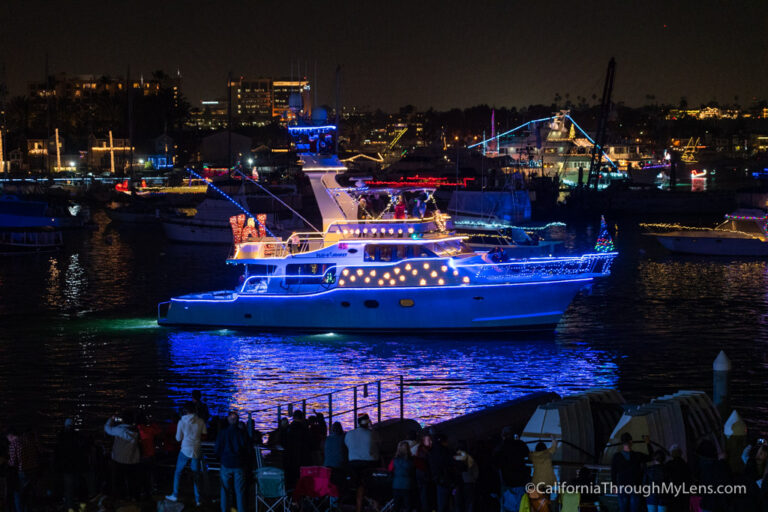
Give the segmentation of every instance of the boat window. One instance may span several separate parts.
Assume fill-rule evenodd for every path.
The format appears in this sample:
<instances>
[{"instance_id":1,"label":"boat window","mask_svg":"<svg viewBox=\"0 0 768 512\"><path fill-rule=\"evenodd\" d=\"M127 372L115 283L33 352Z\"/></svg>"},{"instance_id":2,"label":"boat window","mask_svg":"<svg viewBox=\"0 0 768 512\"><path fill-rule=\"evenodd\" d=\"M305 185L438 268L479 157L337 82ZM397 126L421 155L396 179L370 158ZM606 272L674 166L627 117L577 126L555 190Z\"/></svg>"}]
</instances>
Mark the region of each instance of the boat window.
<instances>
[{"instance_id":1,"label":"boat window","mask_svg":"<svg viewBox=\"0 0 768 512\"><path fill-rule=\"evenodd\" d=\"M276 269L276 265L270 265L257 264L253 265L247 265L249 275L264 276L274 274Z\"/></svg>"},{"instance_id":2,"label":"boat window","mask_svg":"<svg viewBox=\"0 0 768 512\"><path fill-rule=\"evenodd\" d=\"M366 245L365 250L364 257L364 261L375 261L376 259L376 252L377 246L372 244L368 244L370 245Z\"/></svg>"},{"instance_id":3,"label":"boat window","mask_svg":"<svg viewBox=\"0 0 768 512\"><path fill-rule=\"evenodd\" d=\"M331 264L319 264L313 263L311 264L291 264L286 266L286 285L299 284L318 284L322 282L329 282L325 279L332 279L331 283L335 281L335 265Z\"/></svg>"},{"instance_id":4,"label":"boat window","mask_svg":"<svg viewBox=\"0 0 768 512\"><path fill-rule=\"evenodd\" d=\"M449 240L436 243L433 247L437 256L443 257L448 256L452 256L464 253L471 252L463 242L459 240Z\"/></svg>"},{"instance_id":5,"label":"boat window","mask_svg":"<svg viewBox=\"0 0 768 512\"><path fill-rule=\"evenodd\" d=\"M396 259L394 253L394 246L388 245L384 245L379 247L379 261L388 262L394 261Z\"/></svg>"},{"instance_id":6,"label":"boat window","mask_svg":"<svg viewBox=\"0 0 768 512\"><path fill-rule=\"evenodd\" d=\"M409 308L414 306L414 301L411 299L400 299L399 304L403 307L407 307Z\"/></svg>"},{"instance_id":7,"label":"boat window","mask_svg":"<svg viewBox=\"0 0 768 512\"><path fill-rule=\"evenodd\" d=\"M379 302L375 300L368 300L364 301L364 306L367 308L378 308L379 306Z\"/></svg>"},{"instance_id":8,"label":"boat window","mask_svg":"<svg viewBox=\"0 0 768 512\"><path fill-rule=\"evenodd\" d=\"M402 260L407 258L407 247L403 245L397 245L399 246L395 246L396 258L397 261Z\"/></svg>"}]
</instances>

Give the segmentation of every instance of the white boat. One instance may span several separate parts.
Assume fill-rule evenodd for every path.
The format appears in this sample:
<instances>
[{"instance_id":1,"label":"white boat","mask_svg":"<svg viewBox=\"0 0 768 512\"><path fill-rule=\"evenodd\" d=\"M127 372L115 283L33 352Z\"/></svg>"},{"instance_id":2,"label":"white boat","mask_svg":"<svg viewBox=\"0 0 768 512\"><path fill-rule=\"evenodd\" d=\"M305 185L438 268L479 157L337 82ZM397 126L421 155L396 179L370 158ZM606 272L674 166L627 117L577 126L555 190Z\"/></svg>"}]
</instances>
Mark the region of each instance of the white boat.
<instances>
[{"instance_id":1,"label":"white boat","mask_svg":"<svg viewBox=\"0 0 768 512\"><path fill-rule=\"evenodd\" d=\"M494 232L468 232L465 242L470 248L478 252L495 253L502 259L517 259L535 256L549 256L555 253L558 246L562 245L562 241L542 240L537 237L533 238L523 229L519 227L507 227Z\"/></svg>"},{"instance_id":2,"label":"white boat","mask_svg":"<svg viewBox=\"0 0 768 512\"><path fill-rule=\"evenodd\" d=\"M577 293L608 273L616 253L589 254L562 258L529 258L498 263L488 262L484 254L471 251L461 237L445 228L448 217L438 211L426 219L358 219L356 199L336 182L336 174L346 169L336 157L301 154L303 170L309 179L324 221L322 232L295 233L285 240L275 236L259 236L255 227L242 232L244 216L233 222L235 246L226 263L244 266L241 284L236 289L184 295L158 305L158 322L163 325L199 328L222 327L304 331L405 331L414 332L553 329Z\"/></svg>"},{"instance_id":3,"label":"white boat","mask_svg":"<svg viewBox=\"0 0 768 512\"><path fill-rule=\"evenodd\" d=\"M648 233L653 236L669 251L676 253L729 256L768 256L768 238L766 228L768 217L762 210L739 210L731 214L726 215L724 222L712 229L698 229L680 230L663 233Z\"/></svg>"},{"instance_id":4,"label":"white boat","mask_svg":"<svg viewBox=\"0 0 768 512\"><path fill-rule=\"evenodd\" d=\"M245 188L247 184L239 180L234 184L229 181L230 187L218 184L232 194L230 198L221 197L218 193L209 188L205 198L196 208L194 214L188 215L180 211L176 214L164 216L162 222L163 228L167 238L172 241L184 243L207 244L232 244L232 235L229 218L251 209L251 203L259 201L273 201L266 194L246 193ZM272 204L266 222L274 230L283 231L298 227L299 223L292 219L280 220L278 213Z\"/></svg>"}]
</instances>

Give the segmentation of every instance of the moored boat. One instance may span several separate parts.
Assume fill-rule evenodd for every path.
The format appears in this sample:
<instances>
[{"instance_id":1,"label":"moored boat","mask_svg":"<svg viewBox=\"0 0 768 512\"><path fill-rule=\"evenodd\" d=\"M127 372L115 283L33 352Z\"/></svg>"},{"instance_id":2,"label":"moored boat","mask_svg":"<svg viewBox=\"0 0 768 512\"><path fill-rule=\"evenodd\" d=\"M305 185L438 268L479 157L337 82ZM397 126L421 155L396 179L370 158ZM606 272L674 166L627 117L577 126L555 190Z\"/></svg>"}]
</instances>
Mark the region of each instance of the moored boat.
<instances>
[{"instance_id":1,"label":"moored boat","mask_svg":"<svg viewBox=\"0 0 768 512\"><path fill-rule=\"evenodd\" d=\"M768 255L768 237L766 229L768 217L762 210L739 210L725 216L725 221L714 228L708 229L688 229L678 230L662 233L648 233L648 236L653 236L668 250L675 253L679 253L724 256L763 256Z\"/></svg>"}]
</instances>

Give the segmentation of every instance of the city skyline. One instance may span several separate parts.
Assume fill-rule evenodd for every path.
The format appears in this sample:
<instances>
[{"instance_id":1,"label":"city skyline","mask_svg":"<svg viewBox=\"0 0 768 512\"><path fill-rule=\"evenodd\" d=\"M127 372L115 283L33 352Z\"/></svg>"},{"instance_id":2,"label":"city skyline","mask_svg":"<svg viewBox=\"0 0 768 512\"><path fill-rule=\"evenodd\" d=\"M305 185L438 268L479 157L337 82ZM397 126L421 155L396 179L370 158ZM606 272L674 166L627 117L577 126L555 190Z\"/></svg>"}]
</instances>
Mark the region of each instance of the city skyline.
<instances>
[{"instance_id":1,"label":"city skyline","mask_svg":"<svg viewBox=\"0 0 768 512\"><path fill-rule=\"evenodd\" d=\"M122 7L85 0L70 3L66 13L46 9L44 1L8 2L0 8L2 18L13 21L0 37L0 63L4 64L11 96L26 93L28 82L41 80L47 57L49 73L124 75L128 66L137 76L159 68L173 74L178 68L184 77L183 92L192 105L225 94L228 71L250 78L306 76L317 90L318 104L333 104L335 66L342 66L342 104L392 110L409 103L421 110L477 105L514 106L551 103L555 94L587 97L600 96L607 60L614 55L618 64L614 100L636 105L652 101L675 104L684 96L693 105L712 101L747 105L768 93L760 72L768 52L768 44L760 25L768 16L768 5L724 9L713 3L677 2L673 5L618 5L598 10L563 2L549 2L546 6L493 2L467 7L457 2L372 5L338 2L332 8L310 4L292 8L273 1L229 7L197 0L159 4L138 0L127 13ZM226 17L236 9L238 16Z\"/></svg>"}]
</instances>

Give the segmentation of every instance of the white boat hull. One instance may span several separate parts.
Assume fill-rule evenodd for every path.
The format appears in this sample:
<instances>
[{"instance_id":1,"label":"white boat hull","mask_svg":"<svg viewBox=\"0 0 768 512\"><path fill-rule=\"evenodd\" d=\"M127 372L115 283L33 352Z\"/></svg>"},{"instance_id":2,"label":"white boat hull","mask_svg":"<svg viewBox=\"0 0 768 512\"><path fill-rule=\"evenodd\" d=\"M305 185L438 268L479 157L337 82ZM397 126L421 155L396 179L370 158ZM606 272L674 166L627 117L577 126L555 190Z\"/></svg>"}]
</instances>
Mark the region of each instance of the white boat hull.
<instances>
[{"instance_id":1,"label":"white boat hull","mask_svg":"<svg viewBox=\"0 0 768 512\"><path fill-rule=\"evenodd\" d=\"M745 238L702 236L655 235L656 239L667 249L672 252L677 253L724 256L768 256L768 243L754 238Z\"/></svg>"},{"instance_id":2,"label":"white boat hull","mask_svg":"<svg viewBox=\"0 0 768 512\"><path fill-rule=\"evenodd\" d=\"M334 288L325 292L299 295L238 294L230 292L193 295L176 298L159 306L158 323L169 326L251 328L266 330L327 331L419 331L550 330L556 325L576 294L592 283L592 277L574 279L491 285L474 285L433 288Z\"/></svg>"}]
</instances>

